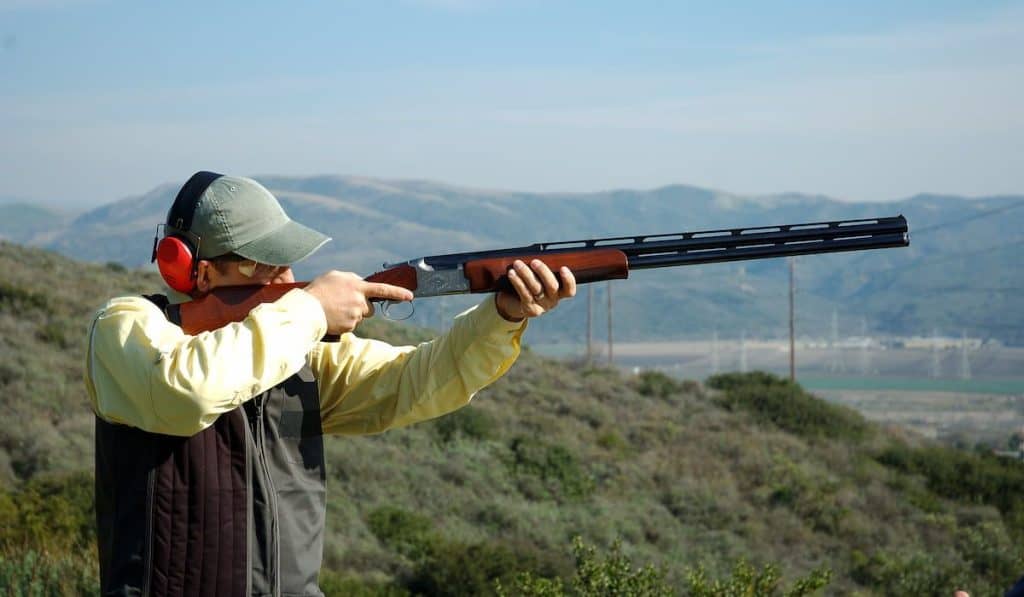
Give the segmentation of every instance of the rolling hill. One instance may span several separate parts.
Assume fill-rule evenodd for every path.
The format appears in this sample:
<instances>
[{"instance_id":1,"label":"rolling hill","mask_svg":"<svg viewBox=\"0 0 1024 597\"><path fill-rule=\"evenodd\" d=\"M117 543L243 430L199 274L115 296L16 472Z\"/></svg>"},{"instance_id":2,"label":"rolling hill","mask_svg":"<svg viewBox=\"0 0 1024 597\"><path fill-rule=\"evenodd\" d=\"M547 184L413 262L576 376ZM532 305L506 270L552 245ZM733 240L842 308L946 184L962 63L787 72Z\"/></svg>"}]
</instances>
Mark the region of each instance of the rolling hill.
<instances>
[{"instance_id":1,"label":"rolling hill","mask_svg":"<svg viewBox=\"0 0 1024 597\"><path fill-rule=\"evenodd\" d=\"M1024 313L1016 296L1024 285L1024 271L1015 264L1024 235L1024 196L967 198L925 194L890 203L847 203L798 193L751 197L681 185L656 189L552 194L478 190L430 182L327 176L299 178L260 175L259 179L277 194L294 218L313 225L334 237L334 241L297 269L305 277L328 268L346 269L368 275L386 263L432 254L520 245L534 242L872 217L904 213L911 224L911 248L799 258L798 265L798 334L821 337L829 335L833 311L839 314L841 333L859 334L864 319L870 333L966 335L1024 344ZM628 282L615 283L615 337L626 341L707 336L716 329L722 337L782 337L787 331L787 273L782 259L754 262L638 272ZM139 267L147 265L155 229L173 198L177 185L167 183L139 196L116 201L57 225L33 244L81 259ZM539 342L580 342L583 338L584 306L581 300L539 327ZM421 302L414 323L431 326L472 301L457 298Z\"/></svg>"}]
</instances>

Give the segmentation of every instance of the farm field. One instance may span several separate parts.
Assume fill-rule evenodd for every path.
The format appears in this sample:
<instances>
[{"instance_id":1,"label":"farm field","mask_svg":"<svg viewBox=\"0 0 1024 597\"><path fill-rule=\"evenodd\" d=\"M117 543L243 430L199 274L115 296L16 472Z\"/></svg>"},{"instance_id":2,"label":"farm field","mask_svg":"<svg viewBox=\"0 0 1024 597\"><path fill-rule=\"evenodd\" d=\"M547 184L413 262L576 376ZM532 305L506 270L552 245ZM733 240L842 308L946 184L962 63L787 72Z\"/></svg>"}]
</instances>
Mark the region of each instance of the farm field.
<instances>
[{"instance_id":1,"label":"farm field","mask_svg":"<svg viewBox=\"0 0 1024 597\"><path fill-rule=\"evenodd\" d=\"M891 349L879 350L850 349L832 350L824 346L797 345L797 379L807 389L828 400L854 408L873 421L900 426L925 436L970 446L980 442L1002 449L1012 432L1024 428L1024 349L999 347L964 350ZM676 377L702 380L720 371L763 370L786 376L789 368L787 341L696 341L615 344L614 364L631 371L655 369ZM584 348L562 345L533 347L540 353L563 358L583 358ZM594 360L607 360L607 349L600 344L601 350L595 352Z\"/></svg>"}]
</instances>

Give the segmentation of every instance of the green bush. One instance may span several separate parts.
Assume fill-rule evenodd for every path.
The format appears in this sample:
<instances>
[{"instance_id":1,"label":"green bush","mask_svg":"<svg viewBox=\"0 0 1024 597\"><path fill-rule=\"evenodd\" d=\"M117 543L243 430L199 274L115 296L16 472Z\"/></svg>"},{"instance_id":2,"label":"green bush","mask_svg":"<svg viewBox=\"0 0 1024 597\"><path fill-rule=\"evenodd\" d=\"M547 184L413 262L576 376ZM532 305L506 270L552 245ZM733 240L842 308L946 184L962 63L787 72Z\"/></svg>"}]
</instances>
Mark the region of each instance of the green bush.
<instances>
[{"instance_id":1,"label":"green bush","mask_svg":"<svg viewBox=\"0 0 1024 597\"><path fill-rule=\"evenodd\" d=\"M90 552L94 549L96 541L93 479L92 474L84 471L65 475L52 475L34 479L16 491L0 495L0 547L11 549L31 549L59 554Z\"/></svg>"},{"instance_id":2,"label":"green bush","mask_svg":"<svg viewBox=\"0 0 1024 597\"><path fill-rule=\"evenodd\" d=\"M50 295L30 290L7 282L0 282L0 311L8 311L15 314L24 315L26 311L41 311L47 314L55 313Z\"/></svg>"},{"instance_id":3,"label":"green bush","mask_svg":"<svg viewBox=\"0 0 1024 597\"><path fill-rule=\"evenodd\" d=\"M735 566L729 579L725 580L710 580L704 569L700 567L687 573L687 588L685 595L696 597L772 597L781 594L785 597L800 597L811 594L829 584L831 580L831 571L823 568L812 571L808 576L798 579L787 591L781 588L781 576L777 568L770 564L766 565L759 571L745 561L740 560Z\"/></svg>"},{"instance_id":4,"label":"green bush","mask_svg":"<svg viewBox=\"0 0 1024 597\"><path fill-rule=\"evenodd\" d=\"M506 545L494 542L477 543L449 542L437 542L429 557L422 560L406 585L413 594L422 595L460 597L466 595L492 595L503 580L507 582L520 572L538 569L538 561L530 551L514 549Z\"/></svg>"},{"instance_id":5,"label":"green bush","mask_svg":"<svg viewBox=\"0 0 1024 597\"><path fill-rule=\"evenodd\" d=\"M813 571L807 576L796 580L788 590L781 589L782 579L776 567L768 564L759 572L744 561L737 562L729 579L712 581L703 567L687 572L685 587L681 593L667 582L665 570L649 565L636 568L622 552L620 543L616 540L606 558L599 556L596 549L586 545L578 536L574 539L573 550L576 561L576 569L571 581L538 577L530 572L518 574L509 586L497 583L497 594L501 597L667 597L679 594L695 597L773 597L781 594L787 597L800 597L811 594L829 584L831 580L831 572L824 568Z\"/></svg>"},{"instance_id":6,"label":"green bush","mask_svg":"<svg viewBox=\"0 0 1024 597\"><path fill-rule=\"evenodd\" d=\"M667 375L659 371L652 370L648 370L640 373L631 380L632 387L639 393L645 396L665 399L678 394L682 392L683 387L682 383Z\"/></svg>"},{"instance_id":7,"label":"green bush","mask_svg":"<svg viewBox=\"0 0 1024 597\"><path fill-rule=\"evenodd\" d=\"M760 419L767 420L782 429L804 437L858 440L864 437L869 427L864 418L853 410L832 404L805 392L799 385L764 372L718 374L708 378L707 385L723 392L718 402L729 410L750 412Z\"/></svg>"},{"instance_id":8,"label":"green bush","mask_svg":"<svg viewBox=\"0 0 1024 597\"><path fill-rule=\"evenodd\" d=\"M326 597L408 597L409 593L406 589L389 583L378 583L340 574L330 570L322 570L319 579L320 587Z\"/></svg>"},{"instance_id":9,"label":"green bush","mask_svg":"<svg viewBox=\"0 0 1024 597\"><path fill-rule=\"evenodd\" d=\"M100 591L98 572L93 562L81 555L55 555L45 552L30 550L19 552L7 549L0 552L0 587L11 597L29 597L57 595L98 595Z\"/></svg>"},{"instance_id":10,"label":"green bush","mask_svg":"<svg viewBox=\"0 0 1024 597\"><path fill-rule=\"evenodd\" d=\"M410 559L417 560L426 556L432 551L432 544L436 541L433 529L433 523L427 518L421 515L393 507L386 506L376 509L369 514L367 523L372 533L384 544L398 553Z\"/></svg>"},{"instance_id":11,"label":"green bush","mask_svg":"<svg viewBox=\"0 0 1024 597\"><path fill-rule=\"evenodd\" d=\"M564 597L568 595L583 597L621 596L626 597L668 597L676 593L665 579L665 571L651 565L635 568L621 550L621 542L615 541L607 557L600 557L594 547L586 545L579 536L573 540L573 551L576 564L575 573L568 585L560 579L540 577L530 572L521 573L515 576L507 589L499 580L495 585L497 594L501 597L519 596L528 597Z\"/></svg>"},{"instance_id":12,"label":"green bush","mask_svg":"<svg viewBox=\"0 0 1024 597\"><path fill-rule=\"evenodd\" d=\"M967 575L963 563L949 556L937 557L920 552L909 554L895 554L883 551L878 551L869 556L859 552L854 553L851 577L860 584L875 590L881 595L896 597L923 595L949 595L958 587L967 586ZM971 583L972 594L987 595L997 593L990 591L986 591L976 583Z\"/></svg>"},{"instance_id":13,"label":"green bush","mask_svg":"<svg viewBox=\"0 0 1024 597\"><path fill-rule=\"evenodd\" d=\"M448 443L459 436L475 440L485 440L494 438L498 426L494 418L481 409L468 406L437 419L432 423L434 432L442 443Z\"/></svg>"},{"instance_id":14,"label":"green bush","mask_svg":"<svg viewBox=\"0 0 1024 597\"><path fill-rule=\"evenodd\" d=\"M563 446L546 444L538 439L520 436L513 439L510 444L511 456L510 468L513 473L520 477L520 489L525 491L529 497L540 498L547 497L562 501L583 499L589 496L594 488L594 480L581 464L575 455ZM539 481L539 486L530 482L532 480Z\"/></svg>"},{"instance_id":15,"label":"green bush","mask_svg":"<svg viewBox=\"0 0 1024 597\"><path fill-rule=\"evenodd\" d=\"M901 443L896 443L884 450L876 460L901 472L923 476L929 489L936 494L962 502L986 504L996 507L1003 515L1012 532L1018 540L1024 540L1024 514L1024 502L1020 499L1024 492L1024 464L1013 460L983 453L971 453L936 445L919 448L913 448Z\"/></svg>"},{"instance_id":16,"label":"green bush","mask_svg":"<svg viewBox=\"0 0 1024 597\"><path fill-rule=\"evenodd\" d=\"M385 507L372 511L367 521L372 532L386 545L413 562L413 572L402 580L402 589L418 595L451 596L492 594L496 579L508 579L519 572L538 569L541 565L532 550L519 549L497 542L470 543L446 540L434 530L434 525L425 517L393 507ZM351 586L367 595L392 595L395 588L387 585L367 585L356 580L330 577L332 591Z\"/></svg>"},{"instance_id":17,"label":"green bush","mask_svg":"<svg viewBox=\"0 0 1024 597\"><path fill-rule=\"evenodd\" d=\"M840 525L849 512L847 508L840 504L837 495L839 484L823 475L810 472L799 464L779 457L766 475L766 485L758 491L759 496L769 505L787 508L796 514L816 531L835 536L841 533Z\"/></svg>"}]
</instances>

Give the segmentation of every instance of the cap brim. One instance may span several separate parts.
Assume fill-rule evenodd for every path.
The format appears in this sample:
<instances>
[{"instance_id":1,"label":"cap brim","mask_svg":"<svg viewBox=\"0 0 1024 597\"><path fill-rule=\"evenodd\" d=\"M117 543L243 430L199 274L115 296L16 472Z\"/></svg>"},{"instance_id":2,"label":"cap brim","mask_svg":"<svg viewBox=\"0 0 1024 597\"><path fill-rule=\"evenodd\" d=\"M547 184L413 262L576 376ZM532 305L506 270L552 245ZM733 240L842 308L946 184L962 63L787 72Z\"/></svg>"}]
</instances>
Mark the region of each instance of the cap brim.
<instances>
[{"instance_id":1,"label":"cap brim","mask_svg":"<svg viewBox=\"0 0 1024 597\"><path fill-rule=\"evenodd\" d=\"M234 249L234 253L246 258L270 265L290 265L309 257L332 238L292 220L289 221L269 234Z\"/></svg>"}]
</instances>

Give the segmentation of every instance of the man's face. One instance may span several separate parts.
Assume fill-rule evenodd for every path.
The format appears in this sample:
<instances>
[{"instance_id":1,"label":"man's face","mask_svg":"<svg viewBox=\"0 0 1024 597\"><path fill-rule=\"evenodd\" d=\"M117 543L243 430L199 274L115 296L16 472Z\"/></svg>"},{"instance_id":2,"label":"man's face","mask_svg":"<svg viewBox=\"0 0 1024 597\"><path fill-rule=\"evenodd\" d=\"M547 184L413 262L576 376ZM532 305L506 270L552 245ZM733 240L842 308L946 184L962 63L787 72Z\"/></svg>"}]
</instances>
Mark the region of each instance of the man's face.
<instances>
[{"instance_id":1,"label":"man's face","mask_svg":"<svg viewBox=\"0 0 1024 597\"><path fill-rule=\"evenodd\" d=\"M197 282L196 287L200 294L204 294L218 287L246 285L261 285L283 283L291 283L295 281L293 272L289 266L271 266L250 261L229 261L217 267L212 262L202 259L199 263Z\"/></svg>"}]
</instances>

